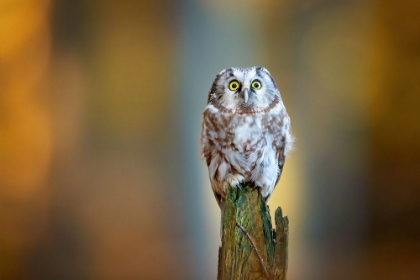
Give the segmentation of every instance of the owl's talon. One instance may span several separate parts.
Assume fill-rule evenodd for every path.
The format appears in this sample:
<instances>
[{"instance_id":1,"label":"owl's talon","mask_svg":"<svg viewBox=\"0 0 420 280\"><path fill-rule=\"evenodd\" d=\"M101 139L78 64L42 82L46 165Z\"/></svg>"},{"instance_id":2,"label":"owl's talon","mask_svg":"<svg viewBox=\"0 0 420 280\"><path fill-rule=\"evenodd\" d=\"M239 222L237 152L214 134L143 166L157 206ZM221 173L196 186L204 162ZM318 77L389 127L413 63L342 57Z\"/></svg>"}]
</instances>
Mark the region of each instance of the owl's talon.
<instances>
[{"instance_id":1,"label":"owl's talon","mask_svg":"<svg viewBox=\"0 0 420 280\"><path fill-rule=\"evenodd\" d=\"M244 177L242 175L238 174L229 174L226 179L224 187L226 191L229 186L240 188L239 189L243 188L242 187L241 182L244 181Z\"/></svg>"}]
</instances>

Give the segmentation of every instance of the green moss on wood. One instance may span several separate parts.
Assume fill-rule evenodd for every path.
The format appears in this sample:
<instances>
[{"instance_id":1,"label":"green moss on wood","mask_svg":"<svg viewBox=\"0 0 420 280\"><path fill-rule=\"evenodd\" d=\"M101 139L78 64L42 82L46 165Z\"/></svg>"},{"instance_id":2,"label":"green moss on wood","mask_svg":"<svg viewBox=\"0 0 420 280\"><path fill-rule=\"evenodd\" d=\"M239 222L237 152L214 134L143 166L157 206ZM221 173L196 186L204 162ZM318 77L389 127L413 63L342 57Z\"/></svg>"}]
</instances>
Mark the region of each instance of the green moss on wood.
<instances>
[{"instance_id":1,"label":"green moss on wood","mask_svg":"<svg viewBox=\"0 0 420 280\"><path fill-rule=\"evenodd\" d=\"M227 195L223 220L222 245L219 250L219 263L218 280L235 279L285 279L287 268L288 217L282 217L282 212L279 207L276 211L275 220L277 232L272 229L271 218L269 208L263 199L258 188L253 188L247 184L246 186L241 188L229 188Z\"/></svg>"}]
</instances>

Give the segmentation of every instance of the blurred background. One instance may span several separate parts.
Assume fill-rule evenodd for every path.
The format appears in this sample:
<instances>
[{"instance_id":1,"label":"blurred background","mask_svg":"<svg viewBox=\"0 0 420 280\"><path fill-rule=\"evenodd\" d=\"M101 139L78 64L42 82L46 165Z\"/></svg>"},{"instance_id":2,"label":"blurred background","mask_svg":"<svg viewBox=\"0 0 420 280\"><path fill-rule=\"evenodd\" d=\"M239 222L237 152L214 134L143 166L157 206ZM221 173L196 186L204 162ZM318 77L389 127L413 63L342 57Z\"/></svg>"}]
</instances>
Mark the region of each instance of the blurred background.
<instances>
[{"instance_id":1,"label":"blurred background","mask_svg":"<svg viewBox=\"0 0 420 280\"><path fill-rule=\"evenodd\" d=\"M142 1L32 0L1 0L0 5L0 279L216 279L220 212L210 188L205 163L199 159L199 137L202 113L212 81L218 72L227 67L266 66L275 78L292 121L297 147L286 163L283 176L269 203L273 212L280 204L291 222L288 279L418 279L420 269L420 1L411 0L394 1L388 0L357 1L343 0L251 0L233 1L211 0Z\"/></svg>"}]
</instances>

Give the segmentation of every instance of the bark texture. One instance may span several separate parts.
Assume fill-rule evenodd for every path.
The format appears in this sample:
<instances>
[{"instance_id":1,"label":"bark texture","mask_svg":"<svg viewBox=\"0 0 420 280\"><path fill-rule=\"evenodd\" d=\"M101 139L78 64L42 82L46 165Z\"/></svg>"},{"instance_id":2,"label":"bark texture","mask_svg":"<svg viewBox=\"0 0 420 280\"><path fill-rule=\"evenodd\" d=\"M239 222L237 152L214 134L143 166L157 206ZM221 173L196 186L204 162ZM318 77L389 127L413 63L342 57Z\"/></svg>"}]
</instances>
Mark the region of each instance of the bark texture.
<instances>
[{"instance_id":1,"label":"bark texture","mask_svg":"<svg viewBox=\"0 0 420 280\"><path fill-rule=\"evenodd\" d=\"M218 280L237 279L286 279L288 247L289 222L287 217L283 217L281 207L277 208L275 215L276 230L272 229L271 218L269 208L262 197L258 188L252 188L249 184L241 188L229 188L227 195L223 220L222 245L219 249Z\"/></svg>"}]
</instances>

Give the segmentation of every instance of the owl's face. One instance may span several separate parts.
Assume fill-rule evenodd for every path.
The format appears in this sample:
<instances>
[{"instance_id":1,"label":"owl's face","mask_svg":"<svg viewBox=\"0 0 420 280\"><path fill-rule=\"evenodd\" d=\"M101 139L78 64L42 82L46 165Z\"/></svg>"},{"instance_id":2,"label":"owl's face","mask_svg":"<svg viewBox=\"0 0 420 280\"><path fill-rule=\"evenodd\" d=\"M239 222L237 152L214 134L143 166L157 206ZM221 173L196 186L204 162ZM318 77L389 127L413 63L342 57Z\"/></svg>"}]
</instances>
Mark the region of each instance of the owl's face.
<instances>
[{"instance_id":1,"label":"owl's face","mask_svg":"<svg viewBox=\"0 0 420 280\"><path fill-rule=\"evenodd\" d=\"M262 110L268 107L274 102L278 101L280 98L280 94L275 83L270 74L264 67L251 67L249 68L231 68L223 70L217 76L214 82L211 90L209 94L209 98L208 102L220 107L230 110L241 112Z\"/></svg>"}]
</instances>

